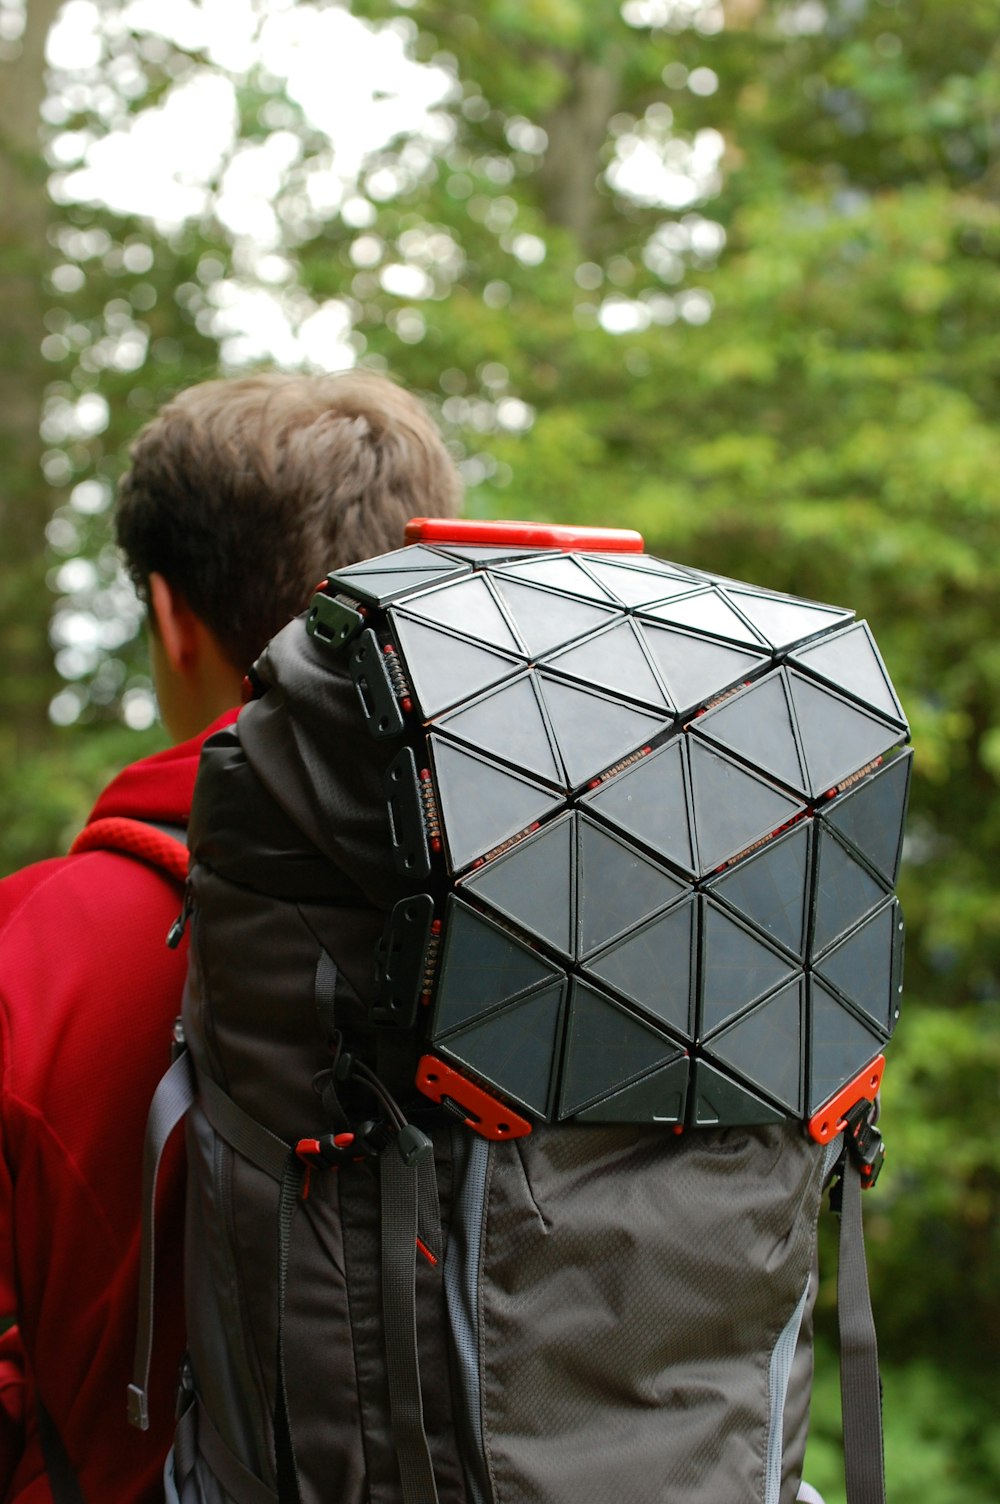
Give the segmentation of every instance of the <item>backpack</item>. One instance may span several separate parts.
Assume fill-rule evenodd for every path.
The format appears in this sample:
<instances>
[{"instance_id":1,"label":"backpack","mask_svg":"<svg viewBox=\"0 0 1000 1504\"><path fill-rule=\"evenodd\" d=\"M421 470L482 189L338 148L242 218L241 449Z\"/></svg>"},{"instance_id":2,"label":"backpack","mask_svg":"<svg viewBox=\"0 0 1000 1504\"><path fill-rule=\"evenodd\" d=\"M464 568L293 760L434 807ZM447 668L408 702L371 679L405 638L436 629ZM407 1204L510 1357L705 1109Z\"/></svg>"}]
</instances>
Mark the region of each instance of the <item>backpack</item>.
<instances>
[{"instance_id":1,"label":"backpack","mask_svg":"<svg viewBox=\"0 0 1000 1504\"><path fill-rule=\"evenodd\" d=\"M831 1183L841 1203L839 1294L849 1504L883 1500L879 1381L861 1235L860 1187L874 1182L884 1154L875 1122L884 1048L898 1020L903 926L894 892L910 769L906 721L869 629L849 612L648 557L637 534L419 519L402 550L335 572L256 663L240 719L205 743L190 824L191 871L174 942L192 926L181 1053L152 1104L146 1204L152 1209L161 1145L185 1113L189 1172L185 1272L189 1345L166 1497L188 1504L538 1504L791 1504L799 1495L808 1413L818 1213ZM142 1425L152 1326L152 1210L130 1418Z\"/></svg>"}]
</instances>

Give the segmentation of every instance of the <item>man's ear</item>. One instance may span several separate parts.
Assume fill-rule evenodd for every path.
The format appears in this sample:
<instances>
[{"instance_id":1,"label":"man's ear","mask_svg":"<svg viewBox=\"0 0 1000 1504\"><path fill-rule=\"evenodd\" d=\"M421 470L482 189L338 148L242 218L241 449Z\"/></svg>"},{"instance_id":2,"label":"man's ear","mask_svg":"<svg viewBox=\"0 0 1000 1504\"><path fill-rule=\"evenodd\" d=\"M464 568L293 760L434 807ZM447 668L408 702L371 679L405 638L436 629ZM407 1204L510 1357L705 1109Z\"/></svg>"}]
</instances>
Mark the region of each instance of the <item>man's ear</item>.
<instances>
[{"instance_id":1,"label":"man's ear","mask_svg":"<svg viewBox=\"0 0 1000 1504\"><path fill-rule=\"evenodd\" d=\"M157 572L152 572L149 577L149 606L153 625L171 669L180 673L190 672L198 655L198 625L195 616L183 595L173 587L165 577Z\"/></svg>"}]
</instances>

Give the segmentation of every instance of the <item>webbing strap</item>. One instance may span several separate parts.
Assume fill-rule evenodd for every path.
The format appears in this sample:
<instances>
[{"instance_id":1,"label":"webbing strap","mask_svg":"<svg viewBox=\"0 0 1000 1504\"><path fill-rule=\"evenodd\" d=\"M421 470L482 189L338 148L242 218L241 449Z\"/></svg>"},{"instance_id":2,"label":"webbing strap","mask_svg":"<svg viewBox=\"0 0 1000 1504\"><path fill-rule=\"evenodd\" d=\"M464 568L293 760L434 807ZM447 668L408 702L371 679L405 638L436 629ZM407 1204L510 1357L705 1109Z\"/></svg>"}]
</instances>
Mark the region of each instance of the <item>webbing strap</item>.
<instances>
[{"instance_id":1,"label":"webbing strap","mask_svg":"<svg viewBox=\"0 0 1000 1504\"><path fill-rule=\"evenodd\" d=\"M291 1225L301 1196L306 1167L286 1148L284 1172L281 1179L278 1214L278 1275L275 1374L275 1392L273 1424L276 1476L279 1504L300 1504L301 1497L298 1482L298 1472L288 1410L286 1375L284 1355L284 1317L290 1255Z\"/></svg>"},{"instance_id":2,"label":"webbing strap","mask_svg":"<svg viewBox=\"0 0 1000 1504\"><path fill-rule=\"evenodd\" d=\"M885 1504L881 1390L875 1327L871 1304L863 1237L861 1175L848 1153L842 1166L842 1194L838 1264L838 1315L846 1492L848 1504Z\"/></svg>"},{"instance_id":3,"label":"webbing strap","mask_svg":"<svg viewBox=\"0 0 1000 1504\"><path fill-rule=\"evenodd\" d=\"M289 1156L290 1145L271 1132L245 1111L211 1077L203 1076L199 1083L199 1103L209 1124L233 1149L280 1184L284 1175Z\"/></svg>"},{"instance_id":4,"label":"webbing strap","mask_svg":"<svg viewBox=\"0 0 1000 1504\"><path fill-rule=\"evenodd\" d=\"M407 1167L392 1147L380 1159L381 1209L381 1278L387 1371L392 1433L399 1468L404 1504L437 1504L438 1498L423 1420L416 1323L415 1248L418 1225L418 1167Z\"/></svg>"},{"instance_id":5,"label":"webbing strap","mask_svg":"<svg viewBox=\"0 0 1000 1504\"><path fill-rule=\"evenodd\" d=\"M195 1096L194 1070L186 1051L171 1065L156 1088L148 1116L144 1146L138 1324L133 1370L133 1382L129 1385L127 1413L130 1423L142 1430L149 1429L148 1390L154 1332L155 1288L155 1234L156 1188L163 1152L173 1131L193 1103Z\"/></svg>"},{"instance_id":6,"label":"webbing strap","mask_svg":"<svg viewBox=\"0 0 1000 1504\"><path fill-rule=\"evenodd\" d=\"M195 1397L177 1421L174 1449L174 1474L178 1495L184 1499L183 1485L196 1469L197 1459L201 1459L229 1498L239 1504L278 1504L278 1496L240 1461L223 1440L200 1401Z\"/></svg>"}]
</instances>

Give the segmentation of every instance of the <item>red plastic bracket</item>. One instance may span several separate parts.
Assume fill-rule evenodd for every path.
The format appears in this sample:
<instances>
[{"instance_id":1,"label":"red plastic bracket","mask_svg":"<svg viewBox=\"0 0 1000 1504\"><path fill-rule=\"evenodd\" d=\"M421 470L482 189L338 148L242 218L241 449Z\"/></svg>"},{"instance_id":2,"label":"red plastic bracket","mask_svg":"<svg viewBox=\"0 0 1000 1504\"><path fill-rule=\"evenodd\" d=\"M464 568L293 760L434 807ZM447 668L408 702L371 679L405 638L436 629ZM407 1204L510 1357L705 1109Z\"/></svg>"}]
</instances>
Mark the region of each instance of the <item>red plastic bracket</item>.
<instances>
[{"instance_id":1,"label":"red plastic bracket","mask_svg":"<svg viewBox=\"0 0 1000 1504\"><path fill-rule=\"evenodd\" d=\"M458 1105L465 1112L465 1124L485 1138L499 1142L531 1134L532 1124L449 1066L432 1055L424 1055L418 1063L415 1084L422 1093L439 1104L446 1098Z\"/></svg>"},{"instance_id":2,"label":"red plastic bracket","mask_svg":"<svg viewBox=\"0 0 1000 1504\"><path fill-rule=\"evenodd\" d=\"M818 1109L808 1121L808 1130L811 1137L820 1144L826 1144L843 1131L846 1125L846 1113L862 1099L874 1102L880 1088L885 1066L885 1056L879 1055L875 1060Z\"/></svg>"},{"instance_id":3,"label":"red plastic bracket","mask_svg":"<svg viewBox=\"0 0 1000 1504\"><path fill-rule=\"evenodd\" d=\"M603 552L641 554L645 547L642 535L634 530L545 524L535 522L415 517L405 525L405 544L494 545L585 552Z\"/></svg>"}]
</instances>

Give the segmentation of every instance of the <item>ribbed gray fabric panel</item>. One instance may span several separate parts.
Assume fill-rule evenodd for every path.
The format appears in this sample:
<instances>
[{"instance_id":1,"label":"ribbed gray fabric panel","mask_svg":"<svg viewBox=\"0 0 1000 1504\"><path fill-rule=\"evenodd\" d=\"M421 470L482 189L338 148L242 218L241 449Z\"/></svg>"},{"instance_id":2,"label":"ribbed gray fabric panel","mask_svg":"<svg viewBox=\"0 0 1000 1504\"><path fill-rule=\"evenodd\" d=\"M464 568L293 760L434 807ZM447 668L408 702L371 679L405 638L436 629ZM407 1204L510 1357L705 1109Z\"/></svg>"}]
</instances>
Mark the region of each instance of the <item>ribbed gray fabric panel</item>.
<instances>
[{"instance_id":1,"label":"ribbed gray fabric panel","mask_svg":"<svg viewBox=\"0 0 1000 1504\"><path fill-rule=\"evenodd\" d=\"M807 1279L802 1295L777 1341L771 1355L768 1382L770 1413L763 1504L779 1504L782 1475L782 1450L784 1410L801 1323L809 1292L810 1279Z\"/></svg>"},{"instance_id":2,"label":"ribbed gray fabric panel","mask_svg":"<svg viewBox=\"0 0 1000 1504\"><path fill-rule=\"evenodd\" d=\"M444 1285L456 1371L466 1482L474 1504L493 1504L485 1462L481 1407L479 1323L479 1275L489 1153L487 1141L459 1126L452 1132L452 1154L456 1189L444 1271Z\"/></svg>"}]
</instances>

